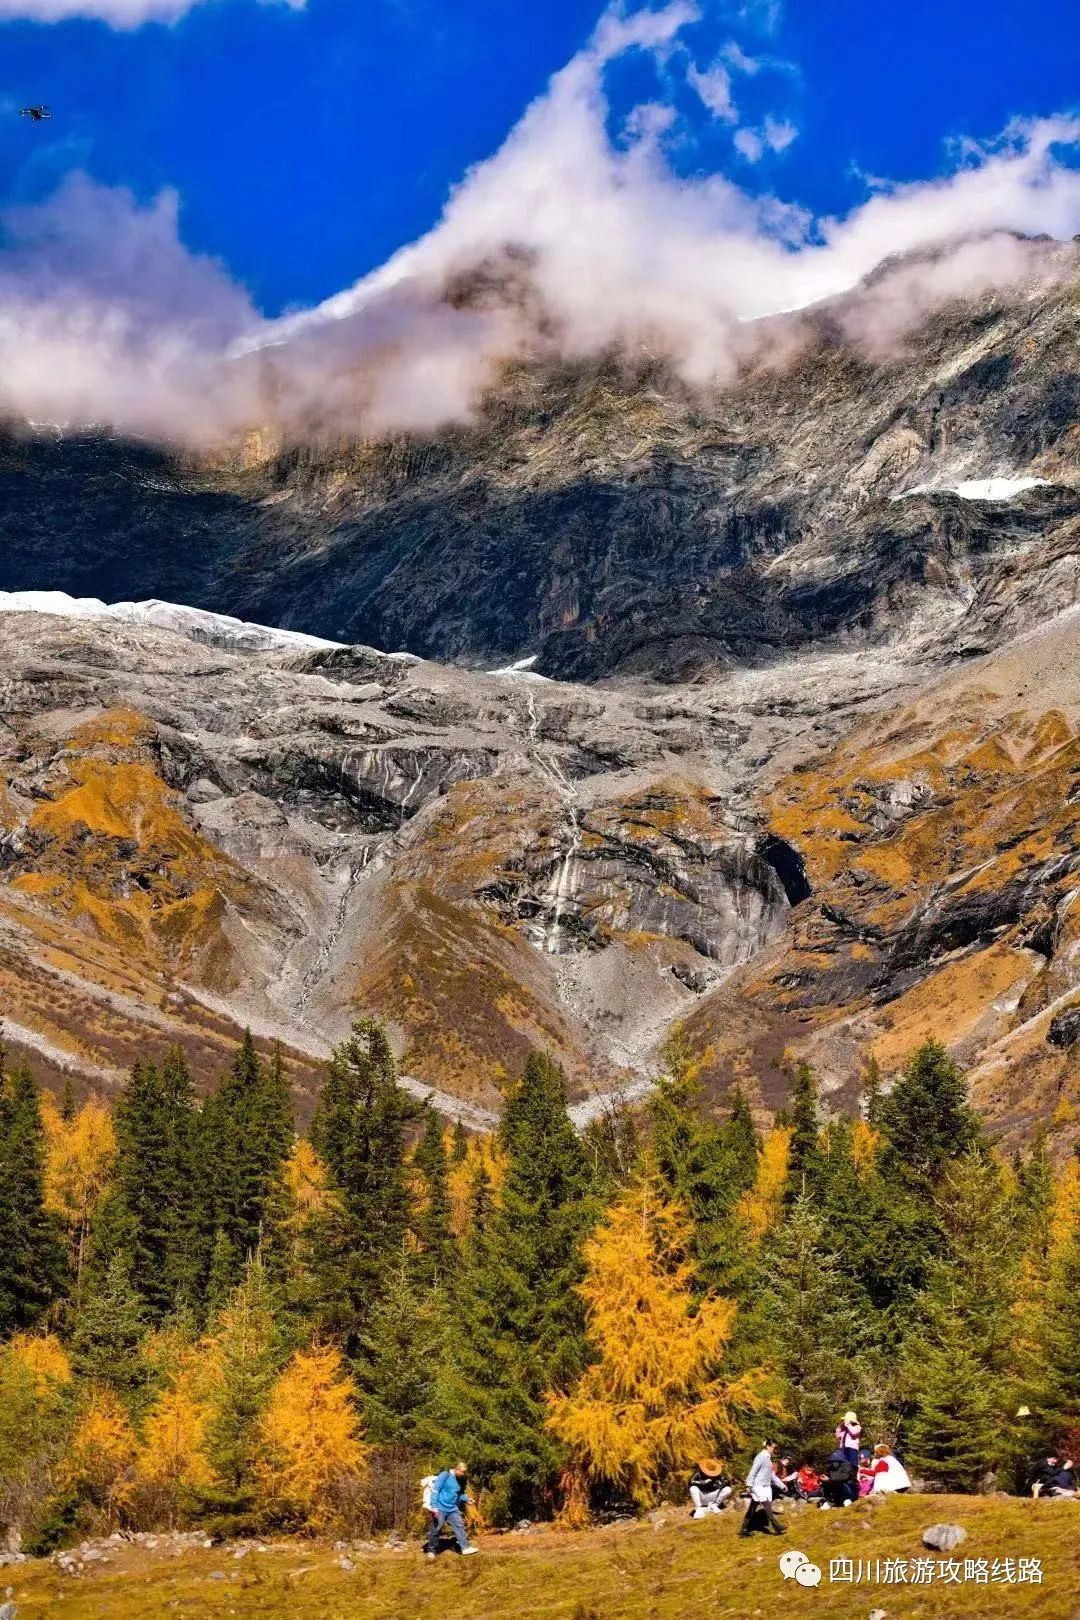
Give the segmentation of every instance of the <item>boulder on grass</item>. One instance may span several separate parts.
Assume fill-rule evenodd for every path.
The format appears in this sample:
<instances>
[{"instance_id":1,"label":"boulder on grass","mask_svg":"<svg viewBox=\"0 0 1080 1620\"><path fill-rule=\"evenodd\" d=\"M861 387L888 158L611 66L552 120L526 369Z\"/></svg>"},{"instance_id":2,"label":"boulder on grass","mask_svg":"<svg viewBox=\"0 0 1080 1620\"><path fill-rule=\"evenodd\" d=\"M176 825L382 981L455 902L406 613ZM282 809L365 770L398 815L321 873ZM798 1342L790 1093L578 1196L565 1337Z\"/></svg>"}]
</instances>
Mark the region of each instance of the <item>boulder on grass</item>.
<instances>
[{"instance_id":1,"label":"boulder on grass","mask_svg":"<svg viewBox=\"0 0 1080 1620\"><path fill-rule=\"evenodd\" d=\"M925 1545L946 1553L951 1552L954 1548L967 1539L967 1530L960 1525L941 1523L923 1529L922 1540Z\"/></svg>"}]
</instances>

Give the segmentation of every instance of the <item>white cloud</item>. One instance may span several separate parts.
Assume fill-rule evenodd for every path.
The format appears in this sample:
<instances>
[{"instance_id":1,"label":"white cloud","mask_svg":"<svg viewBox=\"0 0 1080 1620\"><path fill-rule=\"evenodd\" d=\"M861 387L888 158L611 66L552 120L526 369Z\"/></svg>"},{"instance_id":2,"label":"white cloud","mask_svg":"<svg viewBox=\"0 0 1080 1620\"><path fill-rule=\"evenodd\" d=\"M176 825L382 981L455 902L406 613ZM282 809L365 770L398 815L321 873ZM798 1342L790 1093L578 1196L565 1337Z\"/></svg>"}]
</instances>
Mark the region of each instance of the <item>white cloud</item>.
<instances>
[{"instance_id":1,"label":"white cloud","mask_svg":"<svg viewBox=\"0 0 1080 1620\"><path fill-rule=\"evenodd\" d=\"M762 65L761 61L756 57L751 56L744 51L737 41L731 39L723 48L722 55L732 68L749 76L757 75Z\"/></svg>"},{"instance_id":2,"label":"white cloud","mask_svg":"<svg viewBox=\"0 0 1080 1620\"><path fill-rule=\"evenodd\" d=\"M26 20L42 23L54 23L76 18L101 20L118 29L134 29L149 21L173 22L200 4L210 0L0 0L0 20ZM303 9L307 0L259 0L259 4L283 4L293 9Z\"/></svg>"},{"instance_id":3,"label":"white cloud","mask_svg":"<svg viewBox=\"0 0 1080 1620\"><path fill-rule=\"evenodd\" d=\"M464 175L434 229L320 308L278 322L263 322L218 265L185 251L177 231L177 200L167 193L149 208L80 179L43 209L8 217L9 247L0 254L0 408L52 421L107 421L128 431L203 442L247 423L279 420L291 434L428 429L462 416L505 360L519 355L665 352L692 386L721 386L762 343L783 347L799 340L756 318L849 292L837 312L851 340L873 350L896 342L937 303L1047 272L1045 250L1010 233L1068 238L1080 228L1080 173L1059 160L1062 144L1080 144L1080 120L1050 119L1015 125L997 142L970 150L958 168L938 180L881 187L844 218L820 220L772 195L750 195L722 173L682 179L669 166L663 137L675 114L667 104L641 107L612 142L604 83L605 64L632 47L657 52L670 75L688 66L676 43L696 9L680 0L657 11L612 13L528 110L496 154ZM764 149L783 150L795 130L777 117L751 132ZM888 259L898 261L853 295L852 289Z\"/></svg>"},{"instance_id":4,"label":"white cloud","mask_svg":"<svg viewBox=\"0 0 1080 1620\"><path fill-rule=\"evenodd\" d=\"M692 64L687 73L687 80L703 104L715 118L725 122L734 122L738 115L733 99L730 74L722 64L716 64L704 72Z\"/></svg>"},{"instance_id":5,"label":"white cloud","mask_svg":"<svg viewBox=\"0 0 1080 1620\"><path fill-rule=\"evenodd\" d=\"M766 145L775 153L780 153L787 149L797 137L798 131L796 127L790 120L777 118L768 113L763 122L762 137Z\"/></svg>"},{"instance_id":6,"label":"white cloud","mask_svg":"<svg viewBox=\"0 0 1080 1620\"><path fill-rule=\"evenodd\" d=\"M733 143L737 152L750 163L756 163L763 157L765 148L763 139L759 132L749 127L745 127L738 130L733 137Z\"/></svg>"},{"instance_id":7,"label":"white cloud","mask_svg":"<svg viewBox=\"0 0 1080 1620\"><path fill-rule=\"evenodd\" d=\"M140 207L129 193L100 186L75 175L44 205L8 212L3 218L6 251L0 257L0 409L36 420L65 424L105 423L143 435L210 443L258 416L258 402L250 379L221 365L223 348L257 318L246 296L213 260L188 253L179 240L177 196L166 191L147 207Z\"/></svg>"},{"instance_id":8,"label":"white cloud","mask_svg":"<svg viewBox=\"0 0 1080 1620\"><path fill-rule=\"evenodd\" d=\"M655 139L614 146L608 137L602 66L623 35L607 24L527 111L497 154L464 177L435 229L320 309L269 329L278 342L342 316L373 318L383 301L407 288L413 299L437 301L444 281L478 262L495 262L510 243L529 259L533 286L561 349L575 355L615 346L667 349L690 382L724 381L746 353L746 323L764 313L801 307L851 288L884 260L959 239L1013 232L1069 237L1080 227L1080 173L1057 160L1055 142L1080 142L1080 120L1052 119L1017 126L945 178L881 190L844 218L815 221L773 198L752 198L722 174L682 179L671 172ZM1018 258L991 244L928 264L907 307L924 309L935 288L945 297L1017 274ZM689 13L685 5L647 14L650 37L667 51ZM756 139L780 149L794 136L791 128L777 118Z\"/></svg>"}]
</instances>

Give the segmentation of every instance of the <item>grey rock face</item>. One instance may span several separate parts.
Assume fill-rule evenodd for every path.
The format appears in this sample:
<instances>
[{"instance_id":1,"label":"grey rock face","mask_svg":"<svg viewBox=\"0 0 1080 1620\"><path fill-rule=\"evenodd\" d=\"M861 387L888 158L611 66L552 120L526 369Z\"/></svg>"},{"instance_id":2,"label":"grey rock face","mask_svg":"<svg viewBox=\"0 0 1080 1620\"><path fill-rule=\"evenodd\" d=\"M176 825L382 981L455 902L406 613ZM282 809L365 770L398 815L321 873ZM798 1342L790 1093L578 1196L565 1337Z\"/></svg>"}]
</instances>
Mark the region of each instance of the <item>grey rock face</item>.
<instances>
[{"instance_id":1,"label":"grey rock face","mask_svg":"<svg viewBox=\"0 0 1080 1620\"><path fill-rule=\"evenodd\" d=\"M891 662L833 659L803 668L798 695L776 700L790 680L778 671L688 690L676 699L645 683L590 689L521 676L476 674L352 648L280 653L229 653L152 626L0 613L0 764L12 808L0 842L0 878L56 868L55 835L34 821L34 808L67 790L86 755L85 727L116 728L108 716L139 716L136 754L178 799L184 819L253 886L219 875L221 942L183 967L184 982L232 1014L316 1051L345 1030L371 956L400 935L416 905L451 907L457 929L470 915L513 953L510 980L487 993L512 1001L515 980L591 1048L597 1068L633 1066L673 1016L776 935L807 886L799 855L763 827L751 795L757 763L813 726L832 736L841 724L840 686L856 701L916 675ZM147 854L135 833L106 839L111 884L101 898L124 905L157 884L161 850ZM130 748L91 744L108 769L131 757ZM77 827L61 872L81 877ZM73 927L94 930L90 917L64 901ZM19 918L50 903L21 893ZM178 877L180 900L207 880ZM418 1079L440 1088L444 1077L418 1069ZM390 1012L401 969L391 962Z\"/></svg>"},{"instance_id":2,"label":"grey rock face","mask_svg":"<svg viewBox=\"0 0 1080 1620\"><path fill-rule=\"evenodd\" d=\"M1064 1049L1072 1048L1080 1039L1080 1007L1073 1007L1051 1019L1047 1039L1051 1045Z\"/></svg>"}]
</instances>

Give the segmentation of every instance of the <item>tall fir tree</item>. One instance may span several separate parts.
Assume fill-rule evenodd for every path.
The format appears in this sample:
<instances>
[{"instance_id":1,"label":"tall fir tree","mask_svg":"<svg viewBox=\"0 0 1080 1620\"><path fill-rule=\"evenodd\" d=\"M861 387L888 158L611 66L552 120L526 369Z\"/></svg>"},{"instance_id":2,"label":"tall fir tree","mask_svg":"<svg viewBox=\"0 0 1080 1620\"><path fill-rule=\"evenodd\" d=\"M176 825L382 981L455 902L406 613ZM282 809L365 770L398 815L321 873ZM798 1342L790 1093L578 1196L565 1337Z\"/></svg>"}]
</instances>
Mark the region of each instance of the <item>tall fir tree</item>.
<instances>
[{"instance_id":1,"label":"tall fir tree","mask_svg":"<svg viewBox=\"0 0 1080 1620\"><path fill-rule=\"evenodd\" d=\"M260 1059L250 1031L246 1031L235 1059L201 1112L201 1148L205 1170L203 1181L203 1227L208 1250L212 1253L218 1234L224 1234L235 1258L232 1276L222 1281L234 1286L240 1282L246 1261L268 1236L268 1225L284 1163L292 1145L294 1126L290 1086L279 1047L268 1065Z\"/></svg>"},{"instance_id":2,"label":"tall fir tree","mask_svg":"<svg viewBox=\"0 0 1080 1620\"><path fill-rule=\"evenodd\" d=\"M880 1105L879 1116L885 1144L885 1159L887 1171L905 1181L919 1196L933 1196L937 1183L949 1161L958 1159L981 1140L980 1126L968 1100L967 1085L962 1071L941 1043L930 1039L914 1052L892 1090Z\"/></svg>"},{"instance_id":3,"label":"tall fir tree","mask_svg":"<svg viewBox=\"0 0 1080 1620\"><path fill-rule=\"evenodd\" d=\"M475 1480L489 1493L489 1510L495 1518L536 1517L550 1511L563 1452L545 1424L547 1391L566 1387L580 1374L586 1358L583 1305L578 1289L583 1276L582 1239L596 1217L587 1158L567 1114L564 1072L550 1057L532 1053L506 1102L500 1136L507 1168L494 1209L486 1211L487 1187L478 1186L462 1269L453 1294L450 1348L439 1370L439 1411L448 1445L467 1457Z\"/></svg>"},{"instance_id":4,"label":"tall fir tree","mask_svg":"<svg viewBox=\"0 0 1080 1620\"><path fill-rule=\"evenodd\" d=\"M280 1328L272 1286L261 1258L255 1253L246 1263L243 1279L213 1319L203 1349L208 1364L209 1416L206 1428L207 1450L222 1488L233 1493L242 1491L252 1481L258 1448L258 1422L271 1386L286 1357L287 1347Z\"/></svg>"},{"instance_id":5,"label":"tall fir tree","mask_svg":"<svg viewBox=\"0 0 1080 1620\"><path fill-rule=\"evenodd\" d=\"M1057 1445L1068 1445L1070 1455L1080 1439L1080 1220L1076 1220L1058 1245L1053 1256L1036 1336L1039 1352L1039 1373L1031 1404L1041 1423L1046 1440Z\"/></svg>"},{"instance_id":6,"label":"tall fir tree","mask_svg":"<svg viewBox=\"0 0 1080 1620\"><path fill-rule=\"evenodd\" d=\"M423 1130L413 1156L413 1165L421 1180L419 1207L414 1220L414 1232L418 1246L413 1268L418 1279L431 1284L447 1282L455 1267L456 1253L450 1222L449 1168L444 1140L443 1121L428 1103L424 1110Z\"/></svg>"},{"instance_id":7,"label":"tall fir tree","mask_svg":"<svg viewBox=\"0 0 1080 1620\"><path fill-rule=\"evenodd\" d=\"M824 1455L832 1448L836 1415L849 1406L865 1407L864 1395L875 1383L871 1363L872 1344L865 1301L843 1273L828 1226L807 1195L797 1198L764 1254L759 1283L760 1291L746 1315L742 1361L750 1366L771 1365L779 1376L782 1413L776 1424L777 1437L790 1444L798 1455Z\"/></svg>"},{"instance_id":8,"label":"tall fir tree","mask_svg":"<svg viewBox=\"0 0 1080 1620\"><path fill-rule=\"evenodd\" d=\"M1012 1309L1017 1287L1018 1263L1014 1210L997 1164L988 1156L973 1150L945 1170L935 1201L944 1247L930 1262L927 1281L911 1314L904 1357L910 1415L904 1427L912 1462L918 1471L946 1488L973 1489L983 1475L1007 1460L1014 1331Z\"/></svg>"},{"instance_id":9,"label":"tall fir tree","mask_svg":"<svg viewBox=\"0 0 1080 1620\"><path fill-rule=\"evenodd\" d=\"M855 1155L855 1127L845 1119L832 1120L822 1133L812 1204L821 1220L827 1242L842 1280L846 1298L869 1321L875 1321L879 1345L892 1340L892 1322L884 1316L893 1299L891 1265L888 1249L894 1227L895 1210L892 1198L874 1163L860 1168Z\"/></svg>"},{"instance_id":10,"label":"tall fir tree","mask_svg":"<svg viewBox=\"0 0 1080 1620\"><path fill-rule=\"evenodd\" d=\"M881 1246L881 1268L873 1295L899 1326L926 1282L933 1259L942 1253L946 1242L940 1219L939 1191L946 1173L970 1152L984 1147L978 1119L969 1105L964 1075L942 1044L931 1039L915 1051L879 1110L881 1146L877 1159Z\"/></svg>"},{"instance_id":11,"label":"tall fir tree","mask_svg":"<svg viewBox=\"0 0 1080 1620\"><path fill-rule=\"evenodd\" d=\"M961 1316L951 1317L946 1309L936 1313L918 1342L918 1401L904 1428L905 1457L910 1470L946 1490L968 1492L976 1490L989 1470L1003 1459L1005 1430L994 1378L972 1344Z\"/></svg>"},{"instance_id":12,"label":"tall fir tree","mask_svg":"<svg viewBox=\"0 0 1080 1620\"><path fill-rule=\"evenodd\" d=\"M821 1150L820 1139L822 1124L817 1081L811 1066L801 1061L796 1067L787 1117L792 1130L789 1154L788 1198L792 1200L816 1192L821 1169Z\"/></svg>"},{"instance_id":13,"label":"tall fir tree","mask_svg":"<svg viewBox=\"0 0 1080 1620\"><path fill-rule=\"evenodd\" d=\"M704 1113L702 1088L697 1076L697 1066L685 1037L679 1032L666 1043L662 1056L666 1065L648 1105L651 1154L656 1170L670 1191L683 1201L691 1215L695 1260L695 1284L704 1293L717 1290L736 1296L748 1286L745 1249L735 1216L736 1203L754 1184L759 1148L748 1106L740 1089L733 1093L731 1117L722 1125Z\"/></svg>"},{"instance_id":14,"label":"tall fir tree","mask_svg":"<svg viewBox=\"0 0 1080 1620\"><path fill-rule=\"evenodd\" d=\"M148 1387L149 1371L139 1354L147 1326L143 1302L132 1281L130 1256L120 1249L111 1258L103 1274L95 1275L84 1296L75 1325L72 1343L74 1363L79 1373L91 1384L108 1386L130 1407L137 1405Z\"/></svg>"},{"instance_id":15,"label":"tall fir tree","mask_svg":"<svg viewBox=\"0 0 1080 1620\"><path fill-rule=\"evenodd\" d=\"M371 1443L381 1446L400 1447L435 1464L442 1435L438 1422L435 1374L447 1354L457 1354L444 1289L419 1282L412 1268L404 1264L393 1274L387 1289L372 1313L363 1346L363 1407L365 1431Z\"/></svg>"},{"instance_id":16,"label":"tall fir tree","mask_svg":"<svg viewBox=\"0 0 1080 1620\"><path fill-rule=\"evenodd\" d=\"M45 1144L37 1085L28 1068L21 1064L8 1069L0 1046L0 1334L37 1325L53 1303L62 1296L67 1280L67 1267L60 1221L44 1207Z\"/></svg>"},{"instance_id":17,"label":"tall fir tree","mask_svg":"<svg viewBox=\"0 0 1080 1620\"><path fill-rule=\"evenodd\" d=\"M170 1049L160 1068L148 1061L137 1061L113 1113L117 1148L113 1186L94 1226L92 1268L99 1277L117 1252L126 1254L131 1282L141 1297L150 1319L159 1320L196 1296L205 1266L196 1192L198 1181L197 1116L192 1081L181 1049Z\"/></svg>"},{"instance_id":18,"label":"tall fir tree","mask_svg":"<svg viewBox=\"0 0 1080 1620\"><path fill-rule=\"evenodd\" d=\"M327 1168L334 1196L309 1222L305 1240L311 1279L310 1301L318 1325L343 1339L351 1354L359 1354L368 1319L405 1251L412 1211L406 1155L407 1133L419 1110L397 1083L397 1068L384 1030L373 1020L361 1020L354 1027L349 1039L334 1049L310 1132L312 1143Z\"/></svg>"},{"instance_id":19,"label":"tall fir tree","mask_svg":"<svg viewBox=\"0 0 1080 1620\"><path fill-rule=\"evenodd\" d=\"M736 1196L740 1196L754 1186L761 1145L748 1101L740 1084L736 1082L732 1086L728 1098L730 1113L721 1130L721 1144L730 1165L731 1184Z\"/></svg>"}]
</instances>

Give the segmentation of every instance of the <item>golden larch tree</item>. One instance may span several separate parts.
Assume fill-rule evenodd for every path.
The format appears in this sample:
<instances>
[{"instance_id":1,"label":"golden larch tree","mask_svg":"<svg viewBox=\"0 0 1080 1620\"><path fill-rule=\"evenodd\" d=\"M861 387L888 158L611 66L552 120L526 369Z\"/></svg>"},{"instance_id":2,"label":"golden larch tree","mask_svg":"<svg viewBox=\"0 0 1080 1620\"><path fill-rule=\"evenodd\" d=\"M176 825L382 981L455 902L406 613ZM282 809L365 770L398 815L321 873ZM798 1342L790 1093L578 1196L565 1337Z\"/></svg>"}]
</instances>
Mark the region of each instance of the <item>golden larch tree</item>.
<instances>
[{"instance_id":1,"label":"golden larch tree","mask_svg":"<svg viewBox=\"0 0 1080 1620\"><path fill-rule=\"evenodd\" d=\"M91 1387L77 1422L60 1471L60 1482L105 1511L111 1521L130 1499L134 1486L133 1473L138 1441L127 1414L116 1395L106 1387Z\"/></svg>"},{"instance_id":2,"label":"golden larch tree","mask_svg":"<svg viewBox=\"0 0 1080 1620\"><path fill-rule=\"evenodd\" d=\"M81 1275L92 1216L108 1183L116 1158L116 1140L110 1111L100 1099L93 1096L68 1120L50 1093L42 1093L41 1112L46 1148L44 1188L46 1207L60 1217L66 1229L70 1260L77 1282Z\"/></svg>"},{"instance_id":3,"label":"golden larch tree","mask_svg":"<svg viewBox=\"0 0 1080 1620\"><path fill-rule=\"evenodd\" d=\"M689 1218L681 1202L667 1197L656 1174L647 1169L612 1206L594 1236L585 1244L586 1276L580 1288L586 1304L588 1336L597 1358L569 1393L549 1395L548 1426L570 1449L576 1468L590 1481L606 1481L627 1492L640 1505L649 1505L666 1477L717 1447L730 1450L743 1441L736 1411L760 1409L762 1401L755 1373L725 1380L721 1369L736 1317L736 1304L724 1298L696 1299Z\"/></svg>"},{"instance_id":4,"label":"golden larch tree","mask_svg":"<svg viewBox=\"0 0 1080 1620\"><path fill-rule=\"evenodd\" d=\"M759 1157L754 1186L739 1199L736 1209L753 1245L759 1244L766 1234L778 1224L783 1210L783 1200L788 1178L792 1129L786 1126L774 1126L765 1137Z\"/></svg>"},{"instance_id":5,"label":"golden larch tree","mask_svg":"<svg viewBox=\"0 0 1080 1620\"><path fill-rule=\"evenodd\" d=\"M65 1389L72 1384L73 1372L67 1352L58 1338L53 1334L36 1335L21 1333L13 1336L5 1348L4 1355L17 1360L30 1374L37 1399L51 1408L59 1402Z\"/></svg>"},{"instance_id":6,"label":"golden larch tree","mask_svg":"<svg viewBox=\"0 0 1080 1620\"><path fill-rule=\"evenodd\" d=\"M259 1427L262 1452L256 1471L264 1501L274 1509L300 1519L312 1530L322 1529L333 1520L342 1495L362 1479L366 1471L367 1449L362 1441L355 1383L345 1370L341 1353L335 1346L316 1346L296 1352L272 1386Z\"/></svg>"},{"instance_id":7,"label":"golden larch tree","mask_svg":"<svg viewBox=\"0 0 1080 1620\"><path fill-rule=\"evenodd\" d=\"M483 1175L493 1195L497 1195L497 1191L505 1178L505 1159L494 1136L476 1136L468 1139L465 1155L459 1162L450 1161L448 1177L450 1231L457 1240L462 1241L467 1234L478 1176Z\"/></svg>"},{"instance_id":8,"label":"golden larch tree","mask_svg":"<svg viewBox=\"0 0 1080 1620\"><path fill-rule=\"evenodd\" d=\"M159 1486L174 1495L180 1491L208 1487L216 1484L216 1477L207 1455L207 1428L210 1412L199 1391L199 1377L196 1369L187 1366L158 1397L145 1420L137 1460L139 1478L147 1483Z\"/></svg>"},{"instance_id":9,"label":"golden larch tree","mask_svg":"<svg viewBox=\"0 0 1080 1620\"><path fill-rule=\"evenodd\" d=\"M856 1170L861 1180L866 1180L872 1173L876 1165L882 1139L880 1133L865 1120L857 1119L853 1122L851 1139L852 1155Z\"/></svg>"},{"instance_id":10,"label":"golden larch tree","mask_svg":"<svg viewBox=\"0 0 1080 1620\"><path fill-rule=\"evenodd\" d=\"M1050 1251L1051 1261L1056 1260L1064 1250L1080 1223L1080 1158L1074 1154L1069 1159L1056 1179L1050 1236Z\"/></svg>"}]
</instances>

